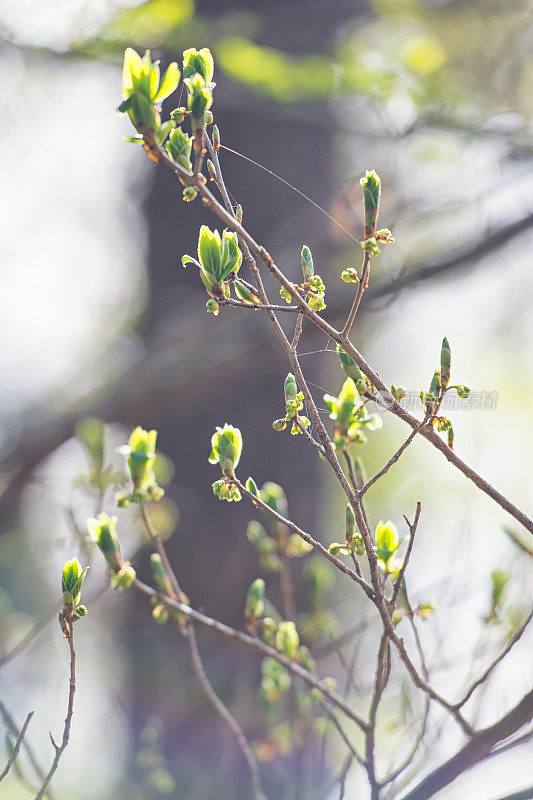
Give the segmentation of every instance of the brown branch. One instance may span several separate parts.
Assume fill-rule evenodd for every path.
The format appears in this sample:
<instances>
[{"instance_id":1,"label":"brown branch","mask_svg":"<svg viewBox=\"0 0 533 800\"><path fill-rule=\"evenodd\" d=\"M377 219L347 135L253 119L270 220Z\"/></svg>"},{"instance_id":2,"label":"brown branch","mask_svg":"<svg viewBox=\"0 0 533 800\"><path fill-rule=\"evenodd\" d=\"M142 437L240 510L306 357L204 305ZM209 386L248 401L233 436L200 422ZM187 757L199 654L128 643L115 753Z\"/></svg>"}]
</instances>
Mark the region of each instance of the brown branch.
<instances>
[{"instance_id":1,"label":"brown branch","mask_svg":"<svg viewBox=\"0 0 533 800\"><path fill-rule=\"evenodd\" d=\"M418 500L416 508L415 516L413 523L409 523L408 519L404 517L409 528L410 533L408 545L405 557L393 587L393 592L390 603L392 608L395 607L410 558L414 544L414 540L420 517L421 511L421 504Z\"/></svg>"},{"instance_id":2,"label":"brown branch","mask_svg":"<svg viewBox=\"0 0 533 800\"><path fill-rule=\"evenodd\" d=\"M493 725L476 733L469 742L450 759L435 770L418 784L411 792L404 796L402 800L427 800L443 788L453 782L457 777L489 756L493 748L500 742L508 738L533 719L533 689L510 711Z\"/></svg>"},{"instance_id":3,"label":"brown branch","mask_svg":"<svg viewBox=\"0 0 533 800\"><path fill-rule=\"evenodd\" d=\"M278 268L269 255L237 221L222 207L205 186L200 184L194 188L207 200L207 205L230 227L238 233L240 240L246 243L247 247L260 258L280 284L285 287L305 315L320 329L343 347L378 390L388 393L385 384L354 347L347 336L336 330L314 311L310 307ZM425 427L421 431L422 435L444 454L446 458L481 490L488 495L528 530L533 534L533 521L457 456L442 440L432 428ZM414 429L420 422L393 400L390 410ZM161 151L163 161L175 171L181 174L189 175Z\"/></svg>"},{"instance_id":4,"label":"brown branch","mask_svg":"<svg viewBox=\"0 0 533 800\"><path fill-rule=\"evenodd\" d=\"M377 658L374 689L369 712L369 725L366 734L365 757L365 763L371 791L371 800L379 800L379 782L376 775L375 762L375 736L377 716L379 705L390 676L391 663L389 635L384 631L381 637Z\"/></svg>"},{"instance_id":5,"label":"brown branch","mask_svg":"<svg viewBox=\"0 0 533 800\"><path fill-rule=\"evenodd\" d=\"M67 712L65 720L62 741L60 745L56 744L51 733L50 736L55 751L55 755L50 769L42 785L34 800L42 800L49 784L58 767L60 759L68 744L69 740L74 707L74 698L76 686L76 678L75 674L76 660L76 654L74 649L73 632L73 622L69 620L68 625L69 631L67 637L70 654L70 667L69 690Z\"/></svg>"},{"instance_id":6,"label":"brown branch","mask_svg":"<svg viewBox=\"0 0 533 800\"><path fill-rule=\"evenodd\" d=\"M0 775L0 783L5 778L18 755L29 724L34 713L33 711L29 712L17 738L12 752L7 762L6 766Z\"/></svg>"},{"instance_id":7,"label":"brown branch","mask_svg":"<svg viewBox=\"0 0 533 800\"><path fill-rule=\"evenodd\" d=\"M387 462L381 470L380 470L359 489L359 496L363 496L367 491L373 485L387 473L392 466L396 463L415 437L424 426L427 423L426 416L423 421L418 424L400 447Z\"/></svg>"},{"instance_id":8,"label":"brown branch","mask_svg":"<svg viewBox=\"0 0 533 800\"><path fill-rule=\"evenodd\" d=\"M367 287L371 257L369 252L365 252L361 274L355 298L351 308L346 322L341 334L342 337L347 337L351 330L364 292Z\"/></svg>"},{"instance_id":9,"label":"brown branch","mask_svg":"<svg viewBox=\"0 0 533 800\"><path fill-rule=\"evenodd\" d=\"M265 800L261 787L259 769L249 744L240 726L224 703L219 698L207 676L198 649L194 627L189 625L187 635L192 663L199 682L204 690L210 702L228 726L234 735L247 763L252 783L252 793L254 800Z\"/></svg>"},{"instance_id":10,"label":"brown branch","mask_svg":"<svg viewBox=\"0 0 533 800\"><path fill-rule=\"evenodd\" d=\"M345 743L351 753L360 766L366 769L366 765L364 760L358 752L341 725L334 712L326 701L321 701L321 706L328 715L333 723L334 726Z\"/></svg>"},{"instance_id":11,"label":"brown branch","mask_svg":"<svg viewBox=\"0 0 533 800\"><path fill-rule=\"evenodd\" d=\"M257 303L253 304L231 298L227 298L218 301L220 307L228 306L247 309L250 310L261 310L281 312L289 312L293 313L301 311L297 306L287 306Z\"/></svg>"},{"instance_id":12,"label":"brown branch","mask_svg":"<svg viewBox=\"0 0 533 800\"><path fill-rule=\"evenodd\" d=\"M261 787L259 769L248 742L239 724L215 691L207 675L198 649L196 637L193 626L189 624L185 626L180 625L180 631L186 638L194 671L209 700L217 712L226 723L234 735L247 763L250 773L252 785L252 792L254 800L265 800ZM187 598L184 594L168 558L166 551L158 533L152 524L145 503L141 503L141 515L149 536L161 559L166 573L171 583L175 598L182 602L186 602Z\"/></svg>"},{"instance_id":13,"label":"brown branch","mask_svg":"<svg viewBox=\"0 0 533 800\"><path fill-rule=\"evenodd\" d=\"M258 653L262 656L272 658L280 663L290 672L301 679L311 687L319 690L330 702L341 710L364 731L368 724L355 712L351 708L338 693L323 686L320 680L316 678L296 662L288 660L276 650L259 639L229 626L159 592L137 579L132 584L141 592L150 598L155 597L162 603L181 612L192 622L200 624L204 628L213 632L224 639L232 640Z\"/></svg>"},{"instance_id":14,"label":"brown branch","mask_svg":"<svg viewBox=\"0 0 533 800\"><path fill-rule=\"evenodd\" d=\"M344 564L340 559L333 555L320 543L290 520L284 517L246 489L246 487L238 480L234 480L242 494L252 501L253 504L261 508L266 512L282 523L299 536L333 564L339 570L358 583L370 599L374 599L374 592L372 588L365 580Z\"/></svg>"},{"instance_id":15,"label":"brown branch","mask_svg":"<svg viewBox=\"0 0 533 800\"><path fill-rule=\"evenodd\" d=\"M506 646L494 660L489 665L479 678L474 681L461 699L455 704L457 708L461 708L470 698L474 692L490 675L495 668L505 657L520 639L525 631L533 616L533 609L522 625L516 631L510 639Z\"/></svg>"}]
</instances>

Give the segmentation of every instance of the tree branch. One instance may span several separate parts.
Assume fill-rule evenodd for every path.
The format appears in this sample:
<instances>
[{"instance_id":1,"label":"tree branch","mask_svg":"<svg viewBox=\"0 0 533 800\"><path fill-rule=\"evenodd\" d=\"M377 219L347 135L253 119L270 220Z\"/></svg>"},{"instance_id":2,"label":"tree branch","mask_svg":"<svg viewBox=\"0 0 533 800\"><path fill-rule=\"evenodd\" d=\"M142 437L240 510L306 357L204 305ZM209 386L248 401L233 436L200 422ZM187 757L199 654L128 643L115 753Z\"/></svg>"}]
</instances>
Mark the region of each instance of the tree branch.
<instances>
[{"instance_id":1,"label":"tree branch","mask_svg":"<svg viewBox=\"0 0 533 800\"><path fill-rule=\"evenodd\" d=\"M29 712L17 738L12 752L7 762L6 766L0 775L0 783L5 778L18 755L29 724L34 713L33 711Z\"/></svg>"},{"instance_id":2,"label":"tree branch","mask_svg":"<svg viewBox=\"0 0 533 800\"><path fill-rule=\"evenodd\" d=\"M427 800L443 788L451 783L464 772L480 762L490 754L495 745L509 737L533 719L533 689L509 712L497 722L491 726L476 733L468 743L454 756L438 768L422 781L410 792L401 800Z\"/></svg>"}]
</instances>

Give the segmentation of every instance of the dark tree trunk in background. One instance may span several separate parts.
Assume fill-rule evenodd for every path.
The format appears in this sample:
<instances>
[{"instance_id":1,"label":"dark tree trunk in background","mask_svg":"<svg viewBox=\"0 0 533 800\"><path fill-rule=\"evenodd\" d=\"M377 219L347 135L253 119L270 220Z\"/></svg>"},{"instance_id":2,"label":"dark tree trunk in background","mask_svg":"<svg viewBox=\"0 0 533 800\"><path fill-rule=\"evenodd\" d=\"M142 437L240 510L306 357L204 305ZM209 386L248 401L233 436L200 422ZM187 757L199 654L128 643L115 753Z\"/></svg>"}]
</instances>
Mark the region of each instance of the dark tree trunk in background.
<instances>
[{"instance_id":1,"label":"dark tree trunk in background","mask_svg":"<svg viewBox=\"0 0 533 800\"><path fill-rule=\"evenodd\" d=\"M181 522L167 549L191 601L232 624L242 625L243 601L248 584L260 573L255 552L245 538L246 525L254 513L247 503L223 504L211 494L211 483L219 477L217 470L208 464L209 442L215 426L229 422L241 428L245 447L239 470L243 479L252 474L260 486L266 479L281 483L287 490L292 517L319 535L319 465L303 438L272 432L272 421L283 412L282 387L288 368L283 351L268 331L269 323L260 313L233 325L232 336L246 335L266 341L249 361L228 356L235 344L221 337L221 321L204 312L206 297L195 270L181 268L181 254L195 254L199 227L202 223L221 228L215 217L198 203L183 204L180 184L168 170L155 169L153 185L145 206L149 230L150 307L144 331L149 351L155 353L162 342L167 348L173 334L172 325L194 303L201 321L195 329L198 363L202 364L202 349L225 352L229 363L216 390L206 394L200 381L192 387L188 414L151 415L148 408L140 424L158 427L160 447L175 460L176 474L168 495L180 506ZM287 122L287 109L235 86L218 73L214 112L223 143L267 166L326 206L333 187L333 128L305 124L311 115L327 118L326 104L302 105L302 122L293 107ZM230 195L243 205L245 223L256 239L270 249L296 281L300 273L300 248L305 242L324 256L329 250L327 221L286 187L257 168L221 150L221 161ZM176 691L176 674L187 671L186 649L147 623L130 645L136 652L131 660L133 685L143 681L144 702L140 707L132 697L138 724L155 711L169 724L202 700L195 689ZM270 6L260 42L295 53L320 53L333 35L332 23L343 16L327 4L279 3ZM207 704L169 730L169 749L176 752L178 770L202 748L211 749L216 760L235 743ZM223 685L254 662L248 654L231 651L213 641L200 641L209 670L226 699L233 697L237 684ZM142 675L148 667L146 651L153 663L172 663L175 668L158 677L158 685L149 696ZM220 12L220 3L200 2L199 12ZM131 596L131 626L139 619L136 604L145 602ZM263 3L240 4L240 8L263 10ZM232 781L228 782L228 796L220 786L219 800L231 795ZM354 3L344 3L346 13L354 14ZM292 564L298 582L299 563ZM214 742L205 729L216 731Z\"/></svg>"}]
</instances>

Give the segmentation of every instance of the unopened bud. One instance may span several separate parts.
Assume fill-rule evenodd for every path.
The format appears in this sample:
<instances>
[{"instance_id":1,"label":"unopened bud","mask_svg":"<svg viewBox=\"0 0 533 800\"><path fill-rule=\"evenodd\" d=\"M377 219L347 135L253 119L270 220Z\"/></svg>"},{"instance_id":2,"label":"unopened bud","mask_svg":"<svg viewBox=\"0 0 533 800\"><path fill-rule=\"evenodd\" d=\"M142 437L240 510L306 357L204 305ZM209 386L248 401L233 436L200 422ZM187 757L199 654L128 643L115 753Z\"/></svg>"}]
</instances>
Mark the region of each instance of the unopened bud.
<instances>
[{"instance_id":1,"label":"unopened bud","mask_svg":"<svg viewBox=\"0 0 533 800\"><path fill-rule=\"evenodd\" d=\"M297 655L299 644L299 638L294 621L282 621L279 625L276 637L276 647L281 652L289 659L294 659Z\"/></svg>"}]
</instances>

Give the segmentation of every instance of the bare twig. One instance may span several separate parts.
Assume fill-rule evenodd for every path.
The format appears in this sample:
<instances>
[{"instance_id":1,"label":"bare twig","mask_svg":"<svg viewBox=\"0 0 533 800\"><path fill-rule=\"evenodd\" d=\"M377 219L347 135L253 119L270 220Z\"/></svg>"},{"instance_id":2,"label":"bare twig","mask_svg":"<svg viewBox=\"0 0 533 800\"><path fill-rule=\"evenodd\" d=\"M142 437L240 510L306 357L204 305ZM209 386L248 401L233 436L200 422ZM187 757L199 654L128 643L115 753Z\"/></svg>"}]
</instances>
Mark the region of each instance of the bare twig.
<instances>
[{"instance_id":1,"label":"bare twig","mask_svg":"<svg viewBox=\"0 0 533 800\"><path fill-rule=\"evenodd\" d=\"M398 461L400 457L414 439L417 434L423 428L427 421L426 416L423 421L419 423L417 427L413 429L411 433L401 446L387 462L381 470L380 470L359 489L359 495L362 496L368 491L368 489L384 476L394 464Z\"/></svg>"},{"instance_id":2,"label":"bare twig","mask_svg":"<svg viewBox=\"0 0 533 800\"><path fill-rule=\"evenodd\" d=\"M488 757L497 743L509 737L533 719L533 689L516 706L493 725L476 733L466 745L454 756L439 767L422 781L410 792L402 800L427 800L443 788L453 782L457 776Z\"/></svg>"},{"instance_id":3,"label":"bare twig","mask_svg":"<svg viewBox=\"0 0 533 800\"><path fill-rule=\"evenodd\" d=\"M234 735L243 754L250 772L254 800L265 800L261 788L259 769L247 740L239 724L226 706L216 693L207 675L198 649L196 637L193 626L188 623L185 627L180 625L180 630L186 638L194 671L210 702L218 713L226 723ZM183 602L187 600L168 558L166 551L157 531L152 524L145 503L141 503L141 515L147 531L153 544L161 558L166 573L171 583L174 593L173 599Z\"/></svg>"},{"instance_id":4,"label":"bare twig","mask_svg":"<svg viewBox=\"0 0 533 800\"><path fill-rule=\"evenodd\" d=\"M349 738L330 705L326 701L322 701L321 706L330 718L339 734L345 743L349 750L360 766L366 769L366 765L364 760L355 747Z\"/></svg>"},{"instance_id":5,"label":"bare twig","mask_svg":"<svg viewBox=\"0 0 533 800\"><path fill-rule=\"evenodd\" d=\"M0 783L5 778L18 755L29 724L34 713L33 711L29 712L17 738L12 752L3 771L0 774Z\"/></svg>"},{"instance_id":6,"label":"bare twig","mask_svg":"<svg viewBox=\"0 0 533 800\"><path fill-rule=\"evenodd\" d=\"M369 252L365 252L361 274L355 298L351 308L346 322L341 334L342 337L347 337L349 334L353 325L363 294L368 285L368 279L371 257Z\"/></svg>"},{"instance_id":7,"label":"bare twig","mask_svg":"<svg viewBox=\"0 0 533 800\"><path fill-rule=\"evenodd\" d=\"M333 564L342 572L358 583L371 600L374 596L373 590L365 580L345 565L342 561L332 554L320 543L290 520L284 517L274 510L260 499L247 490L246 488L240 481L236 480L235 482L242 494L249 498L254 505L258 506L299 535L302 539L310 544Z\"/></svg>"},{"instance_id":8,"label":"bare twig","mask_svg":"<svg viewBox=\"0 0 533 800\"><path fill-rule=\"evenodd\" d=\"M60 759L68 744L69 740L74 707L74 698L76 686L76 654L74 649L73 632L73 622L69 620L68 625L69 631L67 637L70 654L70 668L69 689L67 713L65 720L62 740L60 745L56 744L51 734L50 737L55 751L55 755L50 769L40 789L34 800L42 800L49 784L58 767Z\"/></svg>"},{"instance_id":9,"label":"bare twig","mask_svg":"<svg viewBox=\"0 0 533 800\"><path fill-rule=\"evenodd\" d=\"M420 517L421 511L421 504L418 500L416 508L415 516L413 523L409 523L408 519L405 517L410 533L408 545L406 554L396 580L393 587L393 592L390 603L393 608L395 607L412 551L414 544L414 540Z\"/></svg>"},{"instance_id":10,"label":"bare twig","mask_svg":"<svg viewBox=\"0 0 533 800\"><path fill-rule=\"evenodd\" d=\"M301 679L311 687L319 690L331 703L342 711L364 731L368 724L350 707L338 693L322 685L321 681L294 661L287 659L276 650L257 638L231 627L157 591L136 578L133 585L146 596L158 598L160 602L183 613L191 621L199 624L206 629L210 630L224 639L232 640L258 653L262 656L272 658L280 663L290 672Z\"/></svg>"},{"instance_id":11,"label":"bare twig","mask_svg":"<svg viewBox=\"0 0 533 800\"><path fill-rule=\"evenodd\" d=\"M464 695L455 705L459 708L466 704L476 689L485 682L497 665L501 662L514 646L519 641L533 617L533 609L522 624L514 633L505 647L496 658L492 661L479 678L474 681Z\"/></svg>"},{"instance_id":12,"label":"bare twig","mask_svg":"<svg viewBox=\"0 0 533 800\"><path fill-rule=\"evenodd\" d=\"M205 671L198 649L196 637L193 626L189 626L187 634L193 667L198 679L210 702L231 730L235 737L247 763L252 783L252 793L254 800L265 800L261 787L259 769L248 742L236 720L226 706L217 695Z\"/></svg>"}]
</instances>

